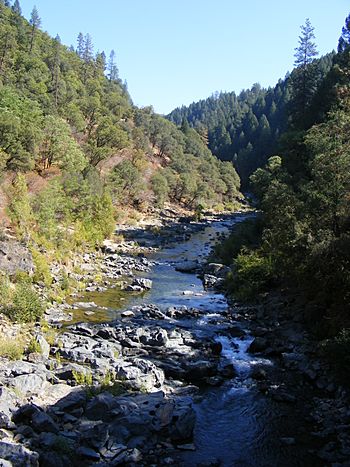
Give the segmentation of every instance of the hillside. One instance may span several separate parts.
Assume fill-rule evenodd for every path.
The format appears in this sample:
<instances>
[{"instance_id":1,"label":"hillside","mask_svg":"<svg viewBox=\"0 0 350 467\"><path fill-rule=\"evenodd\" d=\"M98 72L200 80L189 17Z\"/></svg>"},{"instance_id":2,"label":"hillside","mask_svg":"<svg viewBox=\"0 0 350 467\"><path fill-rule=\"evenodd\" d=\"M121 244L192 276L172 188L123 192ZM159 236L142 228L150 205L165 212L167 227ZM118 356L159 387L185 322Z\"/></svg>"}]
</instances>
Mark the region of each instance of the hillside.
<instances>
[{"instance_id":1,"label":"hillside","mask_svg":"<svg viewBox=\"0 0 350 467\"><path fill-rule=\"evenodd\" d=\"M191 126L207 136L209 149L221 160L231 161L242 179L243 185L247 186L249 177L257 167L262 167L267 161L268 157L277 153L280 147L280 138L287 129L293 103L292 84L297 73L295 69L285 79L281 80L272 88L266 89L255 83L250 89L243 90L237 96L235 92L226 92L216 93L207 99L174 110L166 117L180 127L185 119ZM317 69L317 89L321 86L323 79L331 67L333 52L315 61ZM314 118L310 115L309 122Z\"/></svg>"},{"instance_id":2,"label":"hillside","mask_svg":"<svg viewBox=\"0 0 350 467\"><path fill-rule=\"evenodd\" d=\"M3 1L0 5L0 133L2 188L10 203L8 207L13 227L17 227L19 235L35 233L37 243L41 241L56 242L57 226L65 224L80 226L81 234L89 241L89 232L94 231L92 237L101 238L111 231L116 208L130 206L141 210L170 201L192 209L199 205L206 207L232 205L239 196L239 178L231 165L218 162L195 130L182 131L149 108L139 109L133 105L125 85L120 78L113 50L108 61L104 52L94 54L91 36L79 34L76 50L62 45L59 36L52 38L40 30L41 21L38 11L34 8L29 22L21 16L20 7L18 1L10 8ZM12 195L14 186L21 185L22 196L26 196L26 182L34 179L42 189L31 191L26 213L16 207ZM107 230L98 225L99 212L110 221Z\"/></svg>"}]
</instances>

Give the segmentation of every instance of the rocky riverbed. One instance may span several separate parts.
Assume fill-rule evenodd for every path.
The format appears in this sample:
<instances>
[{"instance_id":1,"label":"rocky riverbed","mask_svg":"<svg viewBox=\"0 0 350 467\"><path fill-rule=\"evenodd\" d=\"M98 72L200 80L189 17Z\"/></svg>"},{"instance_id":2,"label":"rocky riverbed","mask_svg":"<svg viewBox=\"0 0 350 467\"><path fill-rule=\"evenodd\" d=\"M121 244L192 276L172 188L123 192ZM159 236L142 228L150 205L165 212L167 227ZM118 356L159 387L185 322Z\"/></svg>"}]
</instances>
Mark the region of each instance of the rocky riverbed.
<instances>
[{"instance_id":1,"label":"rocky riverbed","mask_svg":"<svg viewBox=\"0 0 350 467\"><path fill-rule=\"evenodd\" d=\"M350 414L347 391L335 383L329 366L318 357L316 344L306 332L301 322L302 314L295 312L297 305L281 295L269 296L256 307L247 307L228 302L220 292L227 269L221 265L204 263L213 242L243 217L233 216L199 223L166 223L163 229L123 228L124 243L106 243L103 254L85 254L81 262L83 273L91 278L83 295L72 297L67 303L54 305L46 314L47 320L58 329L50 346L39 327L35 333L42 352L29 354L24 361L0 361L0 465L29 466L135 465L222 466L243 465L266 466L304 466L349 465L349 426ZM102 275L102 283L94 280L97 271ZM199 274L208 289L203 289Z\"/></svg>"}]
</instances>

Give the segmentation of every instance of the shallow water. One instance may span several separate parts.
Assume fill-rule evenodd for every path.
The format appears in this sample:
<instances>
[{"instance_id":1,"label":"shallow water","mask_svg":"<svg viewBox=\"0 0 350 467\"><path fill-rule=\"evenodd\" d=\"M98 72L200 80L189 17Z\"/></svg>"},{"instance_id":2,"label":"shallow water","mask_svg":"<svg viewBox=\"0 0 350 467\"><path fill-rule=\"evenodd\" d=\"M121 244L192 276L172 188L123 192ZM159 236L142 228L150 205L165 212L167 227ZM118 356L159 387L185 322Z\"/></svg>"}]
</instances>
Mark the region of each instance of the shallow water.
<instances>
[{"instance_id":1,"label":"shallow water","mask_svg":"<svg viewBox=\"0 0 350 467\"><path fill-rule=\"evenodd\" d=\"M163 308L183 305L203 310L204 314L196 320L192 319L177 321L173 325L189 328L199 336L209 334L214 335L223 346L222 357L222 364L232 363L238 376L227 381L220 387L209 387L202 390L195 400L194 407L197 414L197 419L194 436L195 451L180 451L172 456L181 465L187 467L218 461L223 466L280 467L308 466L304 451L294 446L283 446L280 441L280 436L292 436L297 423L293 418L292 407L276 403L259 392L250 374L255 365L273 366L271 361L252 356L246 352L253 338L247 334L242 338L233 338L220 335L220 331L225 325L225 320L222 314L227 308L227 302L223 295L204 290L200 279L194 275L175 271L175 262L205 258L217 237L216 233L227 232L232 225L243 220L242 216L228 220L214 222L203 231L195 234L189 240L161 250L149 257L157 263L150 273L143 275L153 281L153 289L143 294L133 294L113 290L97 293L89 293L83 298L87 301L94 301L101 306L107 306L108 310L102 311L100 315L93 317L93 321L105 321L117 319L122 311L136 305L151 303ZM184 295L183 291L191 291L192 295Z\"/></svg>"}]
</instances>

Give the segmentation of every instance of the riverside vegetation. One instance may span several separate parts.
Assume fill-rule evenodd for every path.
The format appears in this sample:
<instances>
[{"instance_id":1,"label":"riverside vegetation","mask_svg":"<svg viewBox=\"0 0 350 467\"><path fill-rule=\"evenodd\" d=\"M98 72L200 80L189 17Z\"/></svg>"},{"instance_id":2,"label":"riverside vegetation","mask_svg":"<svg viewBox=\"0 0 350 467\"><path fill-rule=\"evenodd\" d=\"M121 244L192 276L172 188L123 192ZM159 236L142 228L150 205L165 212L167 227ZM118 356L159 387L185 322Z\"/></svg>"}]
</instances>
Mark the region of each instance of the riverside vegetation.
<instances>
[{"instance_id":1,"label":"riverside vegetation","mask_svg":"<svg viewBox=\"0 0 350 467\"><path fill-rule=\"evenodd\" d=\"M235 323L245 323L255 337L249 352L281 357L300 350L304 357L315 349L335 365L342 384L349 384L349 311L350 53L350 15L346 19L337 50L319 59L309 19L302 28L293 72L271 89L262 89L258 84L238 95L223 92L186 108L176 109L165 119L150 108L134 107L125 82L120 79L114 51L94 54L91 35L79 33L76 47L66 47L40 30L41 19L35 6L28 22L22 15L19 0L0 2L0 300L0 440L0 456L17 466L38 465L172 465L175 447L190 452L196 417L191 396L198 387L225 385L227 378L237 377L235 366L222 355L225 342L234 336L245 342L247 332ZM218 288L237 300L256 304L230 307L220 318L209 319L200 308L170 307L165 311L153 304L133 307L117 320L102 324L110 308L84 301L76 303L76 293L117 290L115 297L125 300L124 293L141 293L152 288L152 281L134 273L149 273L157 264L147 257L169 241L185 241L212 223L205 211L237 211L242 205L241 186L252 191L259 213L236 226L231 236L213 248L214 264L205 265L196 259L176 265L179 271L202 273L204 285ZM313 374L318 364L302 369L317 386L338 398L337 413L346 426L346 390L335 390L327 375L321 382ZM348 440L343 428L334 435L339 445L331 450L327 444L319 457L303 453L313 459L346 463ZM260 391L280 402L294 404L296 397L267 385L265 369L252 374ZM293 322L308 324L318 343L293 330ZM140 231L131 225L152 214L157 224ZM298 302L296 308L275 303L276 294ZM329 416L328 404L322 415L314 409L320 424ZM204 319L207 328L204 335L193 323ZM130 226L114 237L116 222ZM80 318L61 332L57 330L75 316ZM97 324L76 323L95 315ZM293 446L296 439L284 436L281 443ZM292 344L283 342L283 332L292 334ZM302 395L305 383L297 381L296 390ZM179 329L167 323L176 319ZM219 465L216 459L205 465ZM277 319L283 326L274 328ZM292 370L294 362L284 366Z\"/></svg>"}]
</instances>

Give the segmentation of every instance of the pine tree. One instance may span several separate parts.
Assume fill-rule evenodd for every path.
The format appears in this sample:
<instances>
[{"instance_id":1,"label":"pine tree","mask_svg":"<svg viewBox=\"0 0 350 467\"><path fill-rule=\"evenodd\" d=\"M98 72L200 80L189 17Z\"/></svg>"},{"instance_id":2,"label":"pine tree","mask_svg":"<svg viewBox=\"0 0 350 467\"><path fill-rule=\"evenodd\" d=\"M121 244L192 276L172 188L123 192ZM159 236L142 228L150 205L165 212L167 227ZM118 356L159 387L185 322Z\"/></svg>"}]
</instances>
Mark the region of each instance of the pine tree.
<instances>
[{"instance_id":1,"label":"pine tree","mask_svg":"<svg viewBox=\"0 0 350 467\"><path fill-rule=\"evenodd\" d=\"M116 55L114 50L112 50L109 57L108 68L107 66L108 72L108 77L110 81L114 81L118 79L119 71L116 64L115 59L115 57Z\"/></svg>"},{"instance_id":2,"label":"pine tree","mask_svg":"<svg viewBox=\"0 0 350 467\"><path fill-rule=\"evenodd\" d=\"M84 46L82 58L86 64L91 62L93 58L93 46L92 39L90 35L91 34L86 34L84 38Z\"/></svg>"},{"instance_id":3,"label":"pine tree","mask_svg":"<svg viewBox=\"0 0 350 467\"><path fill-rule=\"evenodd\" d=\"M83 56L85 46L85 42L84 37L82 33L83 32L80 32L77 39L77 49L76 51L79 57L82 58Z\"/></svg>"},{"instance_id":4,"label":"pine tree","mask_svg":"<svg viewBox=\"0 0 350 467\"><path fill-rule=\"evenodd\" d=\"M339 40L338 45L338 52L341 53L346 52L344 51L349 50L350 46L350 13L345 20L345 25L342 29L342 34Z\"/></svg>"},{"instance_id":5,"label":"pine tree","mask_svg":"<svg viewBox=\"0 0 350 467\"><path fill-rule=\"evenodd\" d=\"M30 23L32 27L31 31L30 48L30 52L32 52L33 47L35 38L36 30L40 27L41 23L41 19L40 17L37 9L36 6L34 6L31 13Z\"/></svg>"},{"instance_id":6,"label":"pine tree","mask_svg":"<svg viewBox=\"0 0 350 467\"><path fill-rule=\"evenodd\" d=\"M292 117L296 126L303 127L305 124L305 117L306 111L317 88L317 67L315 60L318 54L316 45L314 41L315 37L314 33L314 29L311 24L309 19L306 19L305 25L300 26L302 34L299 37L299 45L295 50L295 64L296 68L291 75L292 95Z\"/></svg>"},{"instance_id":7,"label":"pine tree","mask_svg":"<svg viewBox=\"0 0 350 467\"><path fill-rule=\"evenodd\" d=\"M12 5L12 10L15 14L22 15L22 12L21 7L19 1L20 0L15 0L13 6Z\"/></svg>"}]
</instances>

